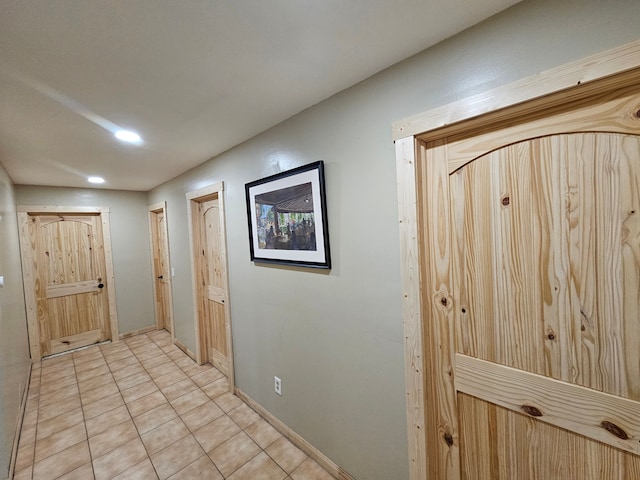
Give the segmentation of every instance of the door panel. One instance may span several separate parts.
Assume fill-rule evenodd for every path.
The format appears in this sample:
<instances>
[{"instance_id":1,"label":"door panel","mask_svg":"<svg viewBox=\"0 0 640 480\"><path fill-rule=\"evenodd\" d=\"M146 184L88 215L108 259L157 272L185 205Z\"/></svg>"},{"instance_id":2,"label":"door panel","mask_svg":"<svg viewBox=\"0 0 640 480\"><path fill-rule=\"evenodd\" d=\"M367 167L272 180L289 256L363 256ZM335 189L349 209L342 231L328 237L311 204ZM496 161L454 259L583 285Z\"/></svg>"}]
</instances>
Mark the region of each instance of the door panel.
<instances>
[{"instance_id":1,"label":"door panel","mask_svg":"<svg viewBox=\"0 0 640 480\"><path fill-rule=\"evenodd\" d=\"M461 477L498 479L637 478L640 430L640 243L640 139L636 136L608 133L573 133L536 138L509 145L479 157L452 173L449 181L453 251L450 265L458 298L455 313L457 343L455 362Z\"/></svg>"},{"instance_id":2,"label":"door panel","mask_svg":"<svg viewBox=\"0 0 640 480\"><path fill-rule=\"evenodd\" d=\"M222 257L219 201L217 196L199 204L199 216L202 248L201 267L203 278L202 303L206 318L205 333L207 349L210 362L228 376L228 354L226 338L226 315L224 303L226 298L225 285L225 270Z\"/></svg>"},{"instance_id":3,"label":"door panel","mask_svg":"<svg viewBox=\"0 0 640 480\"><path fill-rule=\"evenodd\" d=\"M197 312L198 363L210 362L229 378L230 390L234 389L233 370L233 362L227 272L224 221L223 184L219 183L187 194L189 209L193 250L195 293L195 304Z\"/></svg>"},{"instance_id":4,"label":"door panel","mask_svg":"<svg viewBox=\"0 0 640 480\"><path fill-rule=\"evenodd\" d=\"M32 253L35 285L27 285L26 288L34 288L37 307L37 320L40 337L40 349L43 356L60 352L105 340L111 337L102 227L99 215L33 215L29 216L29 234Z\"/></svg>"},{"instance_id":5,"label":"door panel","mask_svg":"<svg viewBox=\"0 0 640 480\"><path fill-rule=\"evenodd\" d=\"M465 354L610 393L640 400L640 348L638 286L640 282L638 234L640 163L640 141L636 137L612 134L574 134L541 138L509 146L478 159L457 172L451 193L452 199L464 199L464 210L459 208L456 233L464 256L460 298L460 352Z\"/></svg>"},{"instance_id":6,"label":"door panel","mask_svg":"<svg viewBox=\"0 0 640 480\"><path fill-rule=\"evenodd\" d=\"M154 279L155 297L156 305L157 327L172 332L171 276L170 267L168 260L168 245L166 219L164 209L156 210L150 212L151 229L151 236L155 278Z\"/></svg>"},{"instance_id":7,"label":"door panel","mask_svg":"<svg viewBox=\"0 0 640 480\"><path fill-rule=\"evenodd\" d=\"M424 392L417 392L424 406L424 429L417 418L414 430L428 455L422 467L428 478L555 479L639 479L640 433L640 122L637 114L640 96L626 89L580 104L551 115L547 124L539 115L532 121L505 122L504 131L487 127L479 133L419 142L406 158L417 157L415 172L418 230L416 235L420 270L420 338L427 346L415 369L424 368ZM609 130L607 122L623 119Z\"/></svg>"}]
</instances>

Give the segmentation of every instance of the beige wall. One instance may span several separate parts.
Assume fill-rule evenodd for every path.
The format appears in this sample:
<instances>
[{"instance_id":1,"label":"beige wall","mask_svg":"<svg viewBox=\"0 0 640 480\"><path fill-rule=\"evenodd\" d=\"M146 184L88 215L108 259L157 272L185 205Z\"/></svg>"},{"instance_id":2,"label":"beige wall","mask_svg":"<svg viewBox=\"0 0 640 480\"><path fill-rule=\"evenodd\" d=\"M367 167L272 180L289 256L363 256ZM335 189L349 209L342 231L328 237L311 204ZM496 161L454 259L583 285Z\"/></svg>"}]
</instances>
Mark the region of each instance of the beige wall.
<instances>
[{"instance_id":1,"label":"beige wall","mask_svg":"<svg viewBox=\"0 0 640 480\"><path fill-rule=\"evenodd\" d=\"M226 184L229 273L237 382L239 387L359 480L407 479L407 464L401 307L400 303L398 222L392 123L406 117L639 38L640 1L546 0L523 2L477 26L307 110L243 144L150 192L149 202L167 201L171 257L175 268L174 299L177 338L195 350L185 192L219 181ZM244 189L244 183L320 159L325 161L333 270L326 272L258 265L250 262ZM273 375L280 376L284 385L282 398L273 393Z\"/></svg>"},{"instance_id":2,"label":"beige wall","mask_svg":"<svg viewBox=\"0 0 640 480\"><path fill-rule=\"evenodd\" d=\"M166 199L172 264L175 270L173 289L177 338L195 352L194 329L185 192L222 180L226 187L229 272L237 382L239 387L359 480L399 480L407 478L404 372L399 277L399 255L394 152L390 131L392 123L408 116L639 38L640 3L636 0L528 0L313 107L149 193L17 186L15 192L17 204L110 205L119 320L122 333L154 324L146 205ZM329 272L258 265L249 261L244 183L320 159L325 160L333 269ZM12 285L0 291L1 323L8 324L11 337L0 335L0 386L2 390L1 442L0 467L5 468L17 395L25 380L27 348L22 289L15 277L19 270L12 186L0 168L0 267ZM283 378L283 397L273 393L273 375Z\"/></svg>"},{"instance_id":3,"label":"beige wall","mask_svg":"<svg viewBox=\"0 0 640 480\"><path fill-rule=\"evenodd\" d=\"M149 245L149 236L147 194L143 192L119 191L109 190L47 187L16 185L15 191L17 205L99 206L110 208L110 222L119 330L121 334L138 330L155 324L152 284L151 257Z\"/></svg>"},{"instance_id":4,"label":"beige wall","mask_svg":"<svg viewBox=\"0 0 640 480\"><path fill-rule=\"evenodd\" d=\"M17 225L13 185L0 163L0 276L4 276L4 287L0 287L0 457L0 478L4 479L8 472L12 447L20 410L20 404L27 384L30 364L26 317Z\"/></svg>"}]
</instances>

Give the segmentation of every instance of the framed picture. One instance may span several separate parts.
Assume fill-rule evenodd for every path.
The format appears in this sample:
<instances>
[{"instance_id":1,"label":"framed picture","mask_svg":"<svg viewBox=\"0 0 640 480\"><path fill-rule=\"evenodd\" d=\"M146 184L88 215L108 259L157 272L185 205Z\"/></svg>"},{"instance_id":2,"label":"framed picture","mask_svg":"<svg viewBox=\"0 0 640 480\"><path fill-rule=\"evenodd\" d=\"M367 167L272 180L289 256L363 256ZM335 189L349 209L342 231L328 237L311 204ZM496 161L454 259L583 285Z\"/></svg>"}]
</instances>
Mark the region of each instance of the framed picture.
<instances>
[{"instance_id":1,"label":"framed picture","mask_svg":"<svg viewBox=\"0 0 640 480\"><path fill-rule=\"evenodd\" d=\"M273 263L316 268L331 269L324 175L324 165L322 160L245 184L249 232L251 260L256 262Z\"/></svg>"}]
</instances>

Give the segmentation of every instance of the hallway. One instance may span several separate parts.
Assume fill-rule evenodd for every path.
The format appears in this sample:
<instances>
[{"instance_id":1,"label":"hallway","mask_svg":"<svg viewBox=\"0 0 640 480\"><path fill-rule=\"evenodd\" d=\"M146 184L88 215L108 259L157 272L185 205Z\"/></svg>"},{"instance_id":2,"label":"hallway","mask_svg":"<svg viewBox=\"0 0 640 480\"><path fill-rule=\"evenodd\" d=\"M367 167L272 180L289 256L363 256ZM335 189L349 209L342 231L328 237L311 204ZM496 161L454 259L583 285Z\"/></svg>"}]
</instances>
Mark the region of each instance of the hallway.
<instances>
[{"instance_id":1,"label":"hallway","mask_svg":"<svg viewBox=\"0 0 640 480\"><path fill-rule=\"evenodd\" d=\"M14 480L79 479L129 479L332 480L332 476L290 442L236 396L230 394L227 379L211 365L199 366L172 343L168 332L161 330L135 336L119 342L95 346L33 364L24 422L21 431Z\"/></svg>"}]
</instances>

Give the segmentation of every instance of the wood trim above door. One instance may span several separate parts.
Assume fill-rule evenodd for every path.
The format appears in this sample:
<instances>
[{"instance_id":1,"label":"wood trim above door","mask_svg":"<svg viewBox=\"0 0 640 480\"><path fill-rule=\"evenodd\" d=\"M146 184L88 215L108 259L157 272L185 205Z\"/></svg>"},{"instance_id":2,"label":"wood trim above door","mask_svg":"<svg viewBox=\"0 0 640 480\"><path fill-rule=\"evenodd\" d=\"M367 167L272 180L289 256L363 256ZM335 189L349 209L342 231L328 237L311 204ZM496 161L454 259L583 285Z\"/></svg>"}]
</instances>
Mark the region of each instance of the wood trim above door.
<instances>
[{"instance_id":1,"label":"wood trim above door","mask_svg":"<svg viewBox=\"0 0 640 480\"><path fill-rule=\"evenodd\" d=\"M456 363L456 356L449 343L450 334L443 332L447 322L445 318L452 306L446 277L438 277L440 256L448 253L434 245L422 245L422 225L426 223L431 231L446 231L449 221L447 213L431 209L425 212L422 206L425 201L417 192L416 186L420 174L432 174L424 164L436 160L425 153L426 143L454 136L473 136L482 129L495 129L536 116L546 116L614 90L620 90L640 82L640 40L613 49L426 112L394 124L392 133L396 146L401 264L401 279L405 349L405 372L407 395L408 442L411 480L423 480L429 478L459 478L461 473L451 466L457 462L457 432L448 430L453 426L448 416L456 402L453 369ZM434 258L420 258L426 247L434 247ZM438 426L438 432L426 432L426 424ZM428 319L424 312L427 302L433 307ZM427 298L424 294L438 293L436 298ZM439 198L447 198L441 193L433 192ZM420 269L428 261L428 268Z\"/></svg>"},{"instance_id":2,"label":"wood trim above door","mask_svg":"<svg viewBox=\"0 0 640 480\"><path fill-rule=\"evenodd\" d=\"M29 341L32 362L38 362L42 357L40 345L40 336L37 317L37 303L34 291L30 286L34 281L32 269L33 259L31 255L32 247L29 242L28 225L28 215L59 213L73 214L86 213L98 214L102 225L103 245L105 261L105 269L107 281L110 288L107 288L107 298L109 309L109 321L111 340L115 342L119 340L119 336L115 290L114 286L115 282L109 218L110 211L109 207L71 206L30 206L20 205L16 207L20 237L23 277Z\"/></svg>"},{"instance_id":3,"label":"wood trim above door","mask_svg":"<svg viewBox=\"0 0 640 480\"><path fill-rule=\"evenodd\" d=\"M428 111L394 123L392 127L393 140L414 136L428 136L449 134L469 130L470 124L458 125L475 117L482 117L481 124L513 117L514 107L520 110L521 115L531 113L533 109L551 108L559 101L574 101L582 97L590 96L603 87L593 83L611 76L612 83L609 89L631 83L640 76L640 40L639 40L525 78L511 83ZM538 99L537 104L528 103L533 99Z\"/></svg>"}]
</instances>

